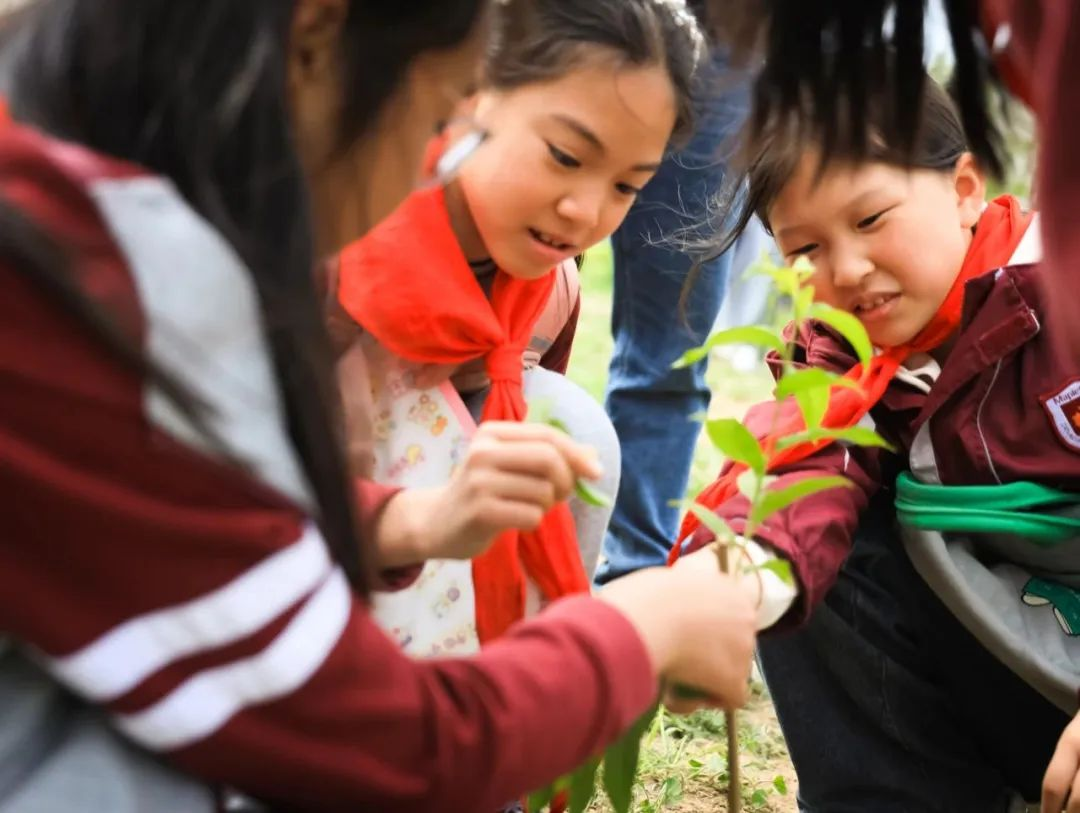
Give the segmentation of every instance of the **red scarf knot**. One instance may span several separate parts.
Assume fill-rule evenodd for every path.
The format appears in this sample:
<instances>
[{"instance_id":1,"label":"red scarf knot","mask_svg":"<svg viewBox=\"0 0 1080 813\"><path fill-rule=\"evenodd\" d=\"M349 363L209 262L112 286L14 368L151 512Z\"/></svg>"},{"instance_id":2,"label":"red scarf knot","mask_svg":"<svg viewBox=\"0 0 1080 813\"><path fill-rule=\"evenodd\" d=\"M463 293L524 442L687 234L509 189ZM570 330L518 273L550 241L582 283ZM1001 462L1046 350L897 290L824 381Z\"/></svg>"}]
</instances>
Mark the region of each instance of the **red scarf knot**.
<instances>
[{"instance_id":1,"label":"red scarf knot","mask_svg":"<svg viewBox=\"0 0 1080 813\"><path fill-rule=\"evenodd\" d=\"M485 363L487 373L493 385L497 383L504 383L521 389L523 377L523 356L525 348L517 346L502 346L493 350L486 356Z\"/></svg>"}]
</instances>

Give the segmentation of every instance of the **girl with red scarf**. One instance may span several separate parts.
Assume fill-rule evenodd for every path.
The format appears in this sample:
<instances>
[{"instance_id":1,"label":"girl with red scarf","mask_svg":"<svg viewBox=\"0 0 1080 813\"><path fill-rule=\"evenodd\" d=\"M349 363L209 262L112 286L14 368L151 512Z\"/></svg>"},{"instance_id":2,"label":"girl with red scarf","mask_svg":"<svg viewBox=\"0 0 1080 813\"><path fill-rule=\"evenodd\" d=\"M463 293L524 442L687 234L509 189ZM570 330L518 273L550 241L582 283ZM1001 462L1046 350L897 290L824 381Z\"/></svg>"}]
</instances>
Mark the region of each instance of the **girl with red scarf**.
<instances>
[{"instance_id":1,"label":"girl with red scarf","mask_svg":"<svg viewBox=\"0 0 1080 813\"><path fill-rule=\"evenodd\" d=\"M416 192L382 224L341 253L338 289L340 306L385 351L426 368L425 379L440 372L444 378L467 363L482 360L489 385L480 421L521 421L526 417L525 390L539 390L523 377L523 355L561 280L555 268L611 234L623 219L640 188L653 176L670 142L690 129L690 84L704 41L693 16L678 3L658 3L653 0L512 0L496 7L481 89L471 100L471 130L486 133L486 141L447 188L435 187ZM544 601L590 590L575 525L567 505L547 503L544 517L503 534L472 562L476 631L481 643L493 639L525 615L528 581L535 582ZM572 385L559 379L547 384L570 421ZM448 135L451 146L470 133L452 122ZM365 383L344 380L346 392ZM608 421L597 406L595 422ZM591 547L598 550L602 527Z\"/></svg>"},{"instance_id":2,"label":"girl with red scarf","mask_svg":"<svg viewBox=\"0 0 1080 813\"><path fill-rule=\"evenodd\" d=\"M819 474L843 474L854 486L817 493L770 518L755 536L760 557L778 555L790 561L797 579L794 590L766 574L764 603L779 628L806 624L794 634L763 641L760 654L800 780L800 797L807 810L1001 810L1036 799L1057 739L1080 701L1080 624L1075 543L1080 536L1080 369L1066 349L1038 276L1039 234L1035 218L1007 195L985 204L985 185L949 99L932 82L926 89L914 152L907 157L877 117L867 158L832 156L822 165L821 151L791 137L790 120L770 129L750 160L748 203L768 226L786 260L810 259L816 298L859 318L878 352L864 369L844 340L823 324L807 323L796 330L797 362L849 376L861 387L834 389L823 425L836 428L873 424L897 452L824 443L787 447L769 459L777 489ZM698 498L737 529L745 527L747 503L735 486L738 468L731 466ZM774 427L772 403L751 409L745 423L761 437L787 434L803 426L798 411L785 403ZM688 550L702 546L712 535L691 517L683 527ZM891 531L892 501L901 524L903 545Z\"/></svg>"}]
</instances>

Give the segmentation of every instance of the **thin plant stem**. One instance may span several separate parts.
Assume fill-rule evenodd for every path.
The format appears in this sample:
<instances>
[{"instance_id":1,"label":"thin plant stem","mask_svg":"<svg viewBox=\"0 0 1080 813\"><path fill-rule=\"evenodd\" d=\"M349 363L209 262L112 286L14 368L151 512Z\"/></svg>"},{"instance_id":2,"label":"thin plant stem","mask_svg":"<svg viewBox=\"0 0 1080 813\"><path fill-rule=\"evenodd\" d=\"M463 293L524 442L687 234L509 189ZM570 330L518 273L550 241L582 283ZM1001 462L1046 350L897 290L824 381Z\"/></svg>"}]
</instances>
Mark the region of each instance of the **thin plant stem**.
<instances>
[{"instance_id":1,"label":"thin plant stem","mask_svg":"<svg viewBox=\"0 0 1080 813\"><path fill-rule=\"evenodd\" d=\"M733 709L727 709L725 713L725 724L727 732L728 766L729 781L727 791L728 813L739 813L741 806L741 781L737 735L737 712ZM714 547L721 572L729 572L728 563L728 547L723 544L719 544Z\"/></svg>"}]
</instances>

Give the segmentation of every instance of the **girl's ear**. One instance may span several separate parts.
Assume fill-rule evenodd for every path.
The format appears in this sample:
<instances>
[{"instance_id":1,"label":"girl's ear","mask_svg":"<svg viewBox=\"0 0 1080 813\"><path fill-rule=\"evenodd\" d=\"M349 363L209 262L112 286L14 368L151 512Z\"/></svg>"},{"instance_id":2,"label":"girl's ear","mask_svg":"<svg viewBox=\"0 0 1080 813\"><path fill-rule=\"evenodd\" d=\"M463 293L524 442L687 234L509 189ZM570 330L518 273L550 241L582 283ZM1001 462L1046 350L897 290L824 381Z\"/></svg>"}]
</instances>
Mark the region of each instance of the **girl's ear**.
<instances>
[{"instance_id":1,"label":"girl's ear","mask_svg":"<svg viewBox=\"0 0 1080 813\"><path fill-rule=\"evenodd\" d=\"M299 0L294 11L290 35L290 71L293 76L303 79L315 78L321 80L324 74L337 68L338 46L348 10L347 0Z\"/></svg>"},{"instance_id":2,"label":"girl's ear","mask_svg":"<svg viewBox=\"0 0 1080 813\"><path fill-rule=\"evenodd\" d=\"M973 228L978 221L985 206L986 190L986 178L971 152L965 152L959 158L953 172L953 187L956 195L961 224L962 228Z\"/></svg>"}]
</instances>

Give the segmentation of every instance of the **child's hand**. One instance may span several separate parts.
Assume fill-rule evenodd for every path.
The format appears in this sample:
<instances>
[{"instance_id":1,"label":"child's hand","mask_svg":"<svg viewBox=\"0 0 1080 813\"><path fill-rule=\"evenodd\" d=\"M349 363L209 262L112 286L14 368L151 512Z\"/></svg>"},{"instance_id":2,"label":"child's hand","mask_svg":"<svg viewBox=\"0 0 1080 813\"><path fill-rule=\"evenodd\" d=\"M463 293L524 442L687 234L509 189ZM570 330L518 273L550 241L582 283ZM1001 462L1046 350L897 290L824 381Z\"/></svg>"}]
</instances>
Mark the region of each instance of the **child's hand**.
<instances>
[{"instance_id":1,"label":"child's hand","mask_svg":"<svg viewBox=\"0 0 1080 813\"><path fill-rule=\"evenodd\" d=\"M659 675L670 686L678 684L702 693L691 697L665 696L665 703L674 711L687 712L706 704L732 708L745 704L755 643L757 593L746 581L721 572L711 550L685 556L673 569L653 568L640 571L616 580L600 591L599 596L624 613L637 629Z\"/></svg>"},{"instance_id":2,"label":"child's hand","mask_svg":"<svg viewBox=\"0 0 1080 813\"><path fill-rule=\"evenodd\" d=\"M534 530L551 507L570 496L579 477L594 479L602 474L593 449L579 444L560 431L544 425L510 422L490 422L480 425L462 465L449 484L435 488L406 490L390 501L376 531L381 566L392 567L435 558L470 559L484 552L501 532L511 529Z\"/></svg>"},{"instance_id":3,"label":"child's hand","mask_svg":"<svg viewBox=\"0 0 1080 813\"><path fill-rule=\"evenodd\" d=\"M1070 813L1080 813L1080 715L1065 728L1058 742L1057 747L1044 776L1042 794L1041 813L1060 813L1064 808ZM1069 804L1065 808L1066 798Z\"/></svg>"}]
</instances>

